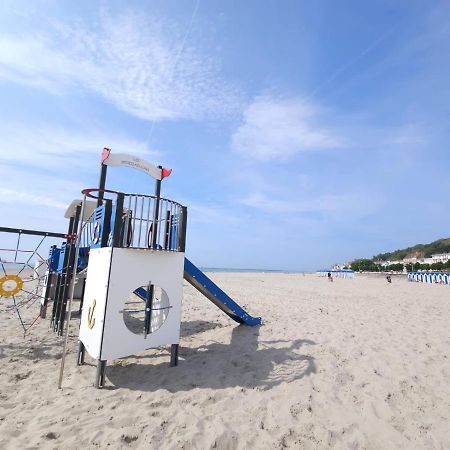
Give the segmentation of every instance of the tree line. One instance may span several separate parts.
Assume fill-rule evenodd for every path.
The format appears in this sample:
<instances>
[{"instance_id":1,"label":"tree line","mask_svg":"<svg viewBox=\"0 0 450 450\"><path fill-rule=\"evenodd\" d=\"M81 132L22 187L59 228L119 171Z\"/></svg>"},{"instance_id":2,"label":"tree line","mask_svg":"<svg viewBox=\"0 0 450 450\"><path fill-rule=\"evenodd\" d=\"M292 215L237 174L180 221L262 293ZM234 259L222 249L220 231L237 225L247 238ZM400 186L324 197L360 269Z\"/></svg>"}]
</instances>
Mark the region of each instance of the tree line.
<instances>
[{"instance_id":1,"label":"tree line","mask_svg":"<svg viewBox=\"0 0 450 450\"><path fill-rule=\"evenodd\" d=\"M392 264L387 266L383 266L376 264L373 260L369 259L359 259L351 262L350 268L354 271L367 271L372 272L395 271L402 271L405 269L409 272L417 271L421 270L444 271L450 271L450 260L446 262L437 262L432 264L418 263L400 263Z\"/></svg>"},{"instance_id":2,"label":"tree line","mask_svg":"<svg viewBox=\"0 0 450 450\"><path fill-rule=\"evenodd\" d=\"M382 261L393 260L401 260L409 255L420 255L424 257L431 257L432 254L446 253L450 252L450 238L446 238L444 239L440 239L431 243L427 244L418 244L414 246L403 249L390 252L384 253L377 255L372 258L373 261L382 260Z\"/></svg>"}]
</instances>

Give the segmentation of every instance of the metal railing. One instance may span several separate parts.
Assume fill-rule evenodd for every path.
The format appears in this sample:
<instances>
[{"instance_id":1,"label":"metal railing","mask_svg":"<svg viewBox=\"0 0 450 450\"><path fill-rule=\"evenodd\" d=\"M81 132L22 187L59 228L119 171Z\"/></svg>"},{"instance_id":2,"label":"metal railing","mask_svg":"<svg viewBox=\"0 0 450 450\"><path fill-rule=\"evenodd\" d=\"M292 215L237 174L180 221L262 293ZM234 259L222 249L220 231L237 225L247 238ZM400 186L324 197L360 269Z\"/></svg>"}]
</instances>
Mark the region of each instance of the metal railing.
<instances>
[{"instance_id":1,"label":"metal railing","mask_svg":"<svg viewBox=\"0 0 450 450\"><path fill-rule=\"evenodd\" d=\"M106 191L108 198L101 198L101 203L105 208L105 215L108 215L109 227L109 233L107 241L107 246L126 248L134 248L184 252L185 248L187 213L187 208L176 202L165 198L142 194L133 194L110 191ZM98 231L94 212L84 229L80 245L85 246L88 241L92 242L94 234ZM84 193L92 198L92 190L88 190Z\"/></svg>"},{"instance_id":2,"label":"metal railing","mask_svg":"<svg viewBox=\"0 0 450 450\"><path fill-rule=\"evenodd\" d=\"M124 200L123 217L124 229L122 242L124 246L134 248L151 248L157 250L165 250L180 251L180 246L178 240L183 209L181 205L173 201L163 198L157 199L153 196L142 195L138 194L124 194Z\"/></svg>"}]
</instances>

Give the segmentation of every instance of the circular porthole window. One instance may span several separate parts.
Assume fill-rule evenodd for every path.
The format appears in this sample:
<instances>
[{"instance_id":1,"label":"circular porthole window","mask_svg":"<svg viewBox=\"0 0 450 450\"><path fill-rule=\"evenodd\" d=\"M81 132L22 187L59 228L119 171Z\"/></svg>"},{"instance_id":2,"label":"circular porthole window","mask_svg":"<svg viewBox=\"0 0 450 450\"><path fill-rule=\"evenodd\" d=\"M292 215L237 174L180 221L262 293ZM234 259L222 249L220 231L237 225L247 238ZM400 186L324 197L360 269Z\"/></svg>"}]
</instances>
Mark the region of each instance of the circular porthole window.
<instances>
[{"instance_id":1,"label":"circular porthole window","mask_svg":"<svg viewBox=\"0 0 450 450\"><path fill-rule=\"evenodd\" d=\"M129 330L135 334L140 335L145 335L153 333L161 327L167 318L171 308L168 295L161 287L154 285L148 286L141 286L135 289L127 299L122 311L124 323Z\"/></svg>"}]
</instances>

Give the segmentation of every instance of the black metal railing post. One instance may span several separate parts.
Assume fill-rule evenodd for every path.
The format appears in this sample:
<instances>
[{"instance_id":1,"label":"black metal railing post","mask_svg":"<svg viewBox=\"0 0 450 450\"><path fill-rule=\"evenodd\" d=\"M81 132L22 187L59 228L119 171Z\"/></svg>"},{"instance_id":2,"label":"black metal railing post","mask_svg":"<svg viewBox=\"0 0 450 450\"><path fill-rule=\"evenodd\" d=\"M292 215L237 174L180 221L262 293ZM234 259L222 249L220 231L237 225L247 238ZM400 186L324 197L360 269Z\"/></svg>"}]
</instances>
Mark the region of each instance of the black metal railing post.
<instances>
[{"instance_id":1,"label":"black metal railing post","mask_svg":"<svg viewBox=\"0 0 450 450\"><path fill-rule=\"evenodd\" d=\"M185 252L186 241L187 223L187 207L182 205L181 210L181 217L178 224L179 228L178 237L178 241L177 250L180 252Z\"/></svg>"},{"instance_id":2,"label":"black metal railing post","mask_svg":"<svg viewBox=\"0 0 450 450\"><path fill-rule=\"evenodd\" d=\"M157 248L158 225L159 215L160 196L161 190L161 180L157 179L155 183L155 201L153 221L152 236L152 244L151 248L154 250L158 249ZM157 166L161 169L162 169L162 166Z\"/></svg>"},{"instance_id":3,"label":"black metal railing post","mask_svg":"<svg viewBox=\"0 0 450 450\"><path fill-rule=\"evenodd\" d=\"M108 199L103 199L104 207L103 226L101 230L101 247L107 247L112 225L111 223L112 205L112 200Z\"/></svg>"},{"instance_id":4,"label":"black metal railing post","mask_svg":"<svg viewBox=\"0 0 450 450\"><path fill-rule=\"evenodd\" d=\"M170 228L171 213L170 210L167 210L166 213L165 225L164 236L164 250L168 250L169 248Z\"/></svg>"},{"instance_id":5,"label":"black metal railing post","mask_svg":"<svg viewBox=\"0 0 450 450\"><path fill-rule=\"evenodd\" d=\"M151 331L152 310L153 308L154 286L151 282L149 282L147 288L147 295L145 309L144 335L144 338L148 337L147 336Z\"/></svg>"},{"instance_id":6,"label":"black metal railing post","mask_svg":"<svg viewBox=\"0 0 450 450\"><path fill-rule=\"evenodd\" d=\"M103 164L102 163L101 168L99 182L99 190L98 194L97 207L101 205L103 200L106 181L107 171L107 166Z\"/></svg>"},{"instance_id":7,"label":"black metal railing post","mask_svg":"<svg viewBox=\"0 0 450 450\"><path fill-rule=\"evenodd\" d=\"M114 229L112 243L112 247L119 248L123 247L123 243L121 237L122 220L123 216L124 204L124 193L118 193L116 201L116 210L114 224L110 224L114 226Z\"/></svg>"}]
</instances>

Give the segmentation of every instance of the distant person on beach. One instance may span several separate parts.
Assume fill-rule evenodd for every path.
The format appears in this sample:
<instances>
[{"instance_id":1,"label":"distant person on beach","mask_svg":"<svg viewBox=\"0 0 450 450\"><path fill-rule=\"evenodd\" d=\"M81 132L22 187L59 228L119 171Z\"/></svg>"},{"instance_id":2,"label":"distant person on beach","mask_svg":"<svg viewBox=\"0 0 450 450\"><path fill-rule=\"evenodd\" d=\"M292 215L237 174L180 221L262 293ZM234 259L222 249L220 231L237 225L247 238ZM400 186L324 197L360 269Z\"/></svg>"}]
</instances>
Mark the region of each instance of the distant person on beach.
<instances>
[{"instance_id":1,"label":"distant person on beach","mask_svg":"<svg viewBox=\"0 0 450 450\"><path fill-rule=\"evenodd\" d=\"M333 278L330 272L329 271L327 277L328 275L328 281L333 282Z\"/></svg>"},{"instance_id":2,"label":"distant person on beach","mask_svg":"<svg viewBox=\"0 0 450 450\"><path fill-rule=\"evenodd\" d=\"M388 275L386 277L388 283L391 283L392 282L391 277L392 276Z\"/></svg>"}]
</instances>

